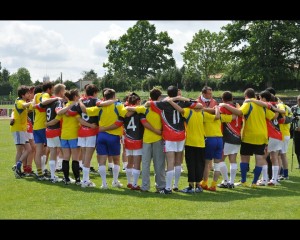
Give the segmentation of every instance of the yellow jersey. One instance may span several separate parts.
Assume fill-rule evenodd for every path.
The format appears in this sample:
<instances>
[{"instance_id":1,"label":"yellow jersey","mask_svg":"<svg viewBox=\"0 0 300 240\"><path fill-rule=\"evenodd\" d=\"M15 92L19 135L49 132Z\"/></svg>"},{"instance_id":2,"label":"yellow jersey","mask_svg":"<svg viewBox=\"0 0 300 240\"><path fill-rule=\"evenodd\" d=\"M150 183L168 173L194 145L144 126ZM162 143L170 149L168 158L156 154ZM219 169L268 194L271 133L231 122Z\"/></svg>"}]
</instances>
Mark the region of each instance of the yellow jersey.
<instances>
[{"instance_id":1,"label":"yellow jersey","mask_svg":"<svg viewBox=\"0 0 300 240\"><path fill-rule=\"evenodd\" d=\"M113 124L118 121L119 121L119 116L120 116L124 117L127 112L127 111L124 106L124 105L119 102L115 102L115 103L108 106L100 107L96 107L98 106L86 108L87 114L89 116L98 116L99 118L99 126L103 127L107 127ZM119 128L111 130L105 131L108 133L114 135L122 136L123 132L123 128L119 127Z\"/></svg>"},{"instance_id":2,"label":"yellow jersey","mask_svg":"<svg viewBox=\"0 0 300 240\"><path fill-rule=\"evenodd\" d=\"M223 122L227 122L227 123L232 121L232 115L222 114L220 114L220 119L215 120L211 122L206 122L204 123L205 135L207 137L223 137L222 128L222 124ZM215 117L215 115L212 115L211 113L211 115Z\"/></svg>"},{"instance_id":3,"label":"yellow jersey","mask_svg":"<svg viewBox=\"0 0 300 240\"><path fill-rule=\"evenodd\" d=\"M268 132L267 128L266 119L270 120L274 118L275 114L275 113L270 110L257 105L258 104L248 102L243 104L240 108L244 116L244 125L242 131L242 142L257 145L267 144L268 142Z\"/></svg>"},{"instance_id":4,"label":"yellow jersey","mask_svg":"<svg viewBox=\"0 0 300 240\"><path fill-rule=\"evenodd\" d=\"M290 136L290 125L291 125L290 123L286 124L282 123L284 124L279 124L279 127L282 134L283 139L283 141L285 136ZM277 106L279 109L284 110L285 110L285 116L288 116L289 112L288 114L288 109L286 109L283 103L279 103Z\"/></svg>"},{"instance_id":5,"label":"yellow jersey","mask_svg":"<svg viewBox=\"0 0 300 240\"><path fill-rule=\"evenodd\" d=\"M37 106L34 111L34 119L33 130L37 130L44 129L46 128L45 124L46 120L46 108L42 108L38 106ZM49 99L50 97L51 96L47 93L38 93L35 100L36 104L37 105L43 101Z\"/></svg>"},{"instance_id":6,"label":"yellow jersey","mask_svg":"<svg viewBox=\"0 0 300 240\"><path fill-rule=\"evenodd\" d=\"M74 139L78 138L78 131L80 127L80 124L77 119L78 118L80 117L79 113L74 116L68 116L64 114L62 115L58 115L54 118L61 121L62 121L61 126L61 139L68 140ZM65 105L68 106L74 102L72 101L70 101Z\"/></svg>"},{"instance_id":7,"label":"yellow jersey","mask_svg":"<svg viewBox=\"0 0 300 240\"><path fill-rule=\"evenodd\" d=\"M27 120L28 110L22 106L27 102L21 98L17 98L15 102L15 105L13 110L14 114L14 123L11 127L10 125L10 131L12 132L23 131L27 131Z\"/></svg>"},{"instance_id":8,"label":"yellow jersey","mask_svg":"<svg viewBox=\"0 0 300 240\"><path fill-rule=\"evenodd\" d=\"M203 111L196 111L193 109L188 108L184 108L184 113L182 114L183 116L186 120L186 136L185 145L195 147L200 147L204 148L205 146L205 137L204 122L206 123L210 122L214 122L215 117L216 116Z\"/></svg>"},{"instance_id":9,"label":"yellow jersey","mask_svg":"<svg viewBox=\"0 0 300 240\"><path fill-rule=\"evenodd\" d=\"M151 124L153 128L158 129L162 129L162 125L160 115L157 113L151 110L151 108L147 108L144 106L137 106L136 108L136 112L144 114L146 116L146 120ZM162 136L157 134L146 128L144 129L143 142L148 143L153 143L158 141L162 139Z\"/></svg>"}]
</instances>

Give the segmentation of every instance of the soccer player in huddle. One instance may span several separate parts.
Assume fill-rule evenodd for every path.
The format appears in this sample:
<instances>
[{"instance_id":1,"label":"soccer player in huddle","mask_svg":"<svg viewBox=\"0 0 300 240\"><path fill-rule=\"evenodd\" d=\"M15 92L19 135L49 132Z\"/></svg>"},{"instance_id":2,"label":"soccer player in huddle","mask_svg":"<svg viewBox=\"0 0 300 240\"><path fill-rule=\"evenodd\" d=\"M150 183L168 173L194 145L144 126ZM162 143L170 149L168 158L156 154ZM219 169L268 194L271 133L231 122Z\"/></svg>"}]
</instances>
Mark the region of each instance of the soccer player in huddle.
<instances>
[{"instance_id":1,"label":"soccer player in huddle","mask_svg":"<svg viewBox=\"0 0 300 240\"><path fill-rule=\"evenodd\" d=\"M247 171L249 167L250 156L255 155L255 159L256 165L254 171L254 177L252 182L251 187L255 187L258 179L262 171L262 166L265 164L264 153L266 145L268 142L268 135L266 119L271 120L275 117L275 113L254 103L248 102L244 102L242 106L238 109L233 107L228 104L224 104L223 106L234 114L241 116L243 115L245 120L244 123L241 146L240 150L241 158L240 168L241 170L241 182L237 185L248 186L246 179L247 175ZM247 88L244 93L245 99L255 99L255 91L251 88Z\"/></svg>"},{"instance_id":2,"label":"soccer player in huddle","mask_svg":"<svg viewBox=\"0 0 300 240\"><path fill-rule=\"evenodd\" d=\"M222 175L223 179L222 183L217 186L223 188L230 188L230 189L234 188L234 183L236 175L237 169L237 160L236 162L237 155L240 149L241 139L242 120L243 120L241 116L237 116L235 119L230 122L223 122L222 125L223 140L224 144L223 151L222 162L220 162L221 168L220 166L220 171ZM222 93L222 99L223 103L228 104L235 108L240 106L233 103L233 97L231 91L226 91ZM228 179L228 170L226 164L224 164L227 157L227 155L230 163L230 179ZM225 108L221 106L220 111L221 114L233 114Z\"/></svg>"},{"instance_id":3,"label":"soccer player in huddle","mask_svg":"<svg viewBox=\"0 0 300 240\"><path fill-rule=\"evenodd\" d=\"M27 160L28 154L30 153L31 149L28 139L27 130L27 118L28 112L27 108L33 103L27 101L30 97L29 88L23 85L18 88L17 92L19 97L15 101L15 105L13 110L14 116L13 115L14 122L10 127L10 131L12 132L16 149L16 154L15 158L16 166L14 170L15 176L17 178L22 178L22 173L21 169L22 165L22 162Z\"/></svg>"},{"instance_id":4,"label":"soccer player in huddle","mask_svg":"<svg viewBox=\"0 0 300 240\"><path fill-rule=\"evenodd\" d=\"M162 125L160 115L152 110L151 108L150 108L143 105L135 107L129 106L125 107L129 111L136 111L137 113L141 113L145 115L146 119L149 123L157 131L152 131L149 129L145 128L143 136L142 161L142 182L141 191L148 192L150 189L150 167L152 157L153 161L155 176L155 185L157 192L158 192L164 189L166 185L165 176L165 154L163 150L164 145L163 140L161 134ZM150 101L160 101L162 97L162 92L157 88L153 88L150 92Z\"/></svg>"},{"instance_id":5,"label":"soccer player in huddle","mask_svg":"<svg viewBox=\"0 0 300 240\"><path fill-rule=\"evenodd\" d=\"M162 122L162 136L165 142L164 150L166 154L167 164L166 181L166 185L165 189L163 189L158 193L165 194L172 194L172 182L175 174L175 179L173 189L174 191L178 191L178 184L181 173L181 164L183 151L184 147L185 137L185 131L184 120L180 113L169 103L166 101L161 101L151 102L152 101L145 103L145 106L150 106L152 110L160 114ZM198 108L202 108L202 104L194 102L186 101L179 101L177 104L182 107ZM178 88L174 86L169 86L167 90L168 97L172 98L178 96Z\"/></svg>"}]
</instances>

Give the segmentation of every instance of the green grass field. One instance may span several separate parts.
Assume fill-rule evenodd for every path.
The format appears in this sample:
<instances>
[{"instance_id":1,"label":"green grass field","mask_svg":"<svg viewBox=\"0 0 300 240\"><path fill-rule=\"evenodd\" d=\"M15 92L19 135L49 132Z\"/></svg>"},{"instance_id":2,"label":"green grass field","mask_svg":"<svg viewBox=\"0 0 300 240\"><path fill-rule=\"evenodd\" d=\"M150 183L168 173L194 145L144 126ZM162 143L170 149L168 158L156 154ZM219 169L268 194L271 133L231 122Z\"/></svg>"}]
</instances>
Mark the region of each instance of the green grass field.
<instances>
[{"instance_id":1,"label":"green grass field","mask_svg":"<svg viewBox=\"0 0 300 240\"><path fill-rule=\"evenodd\" d=\"M217 192L204 192L200 194L194 194L174 193L170 195L154 194L154 186L149 193L144 193L130 190L125 188L117 189L112 188L105 190L100 190L101 181L98 175L91 175L91 179L96 183L97 187L92 189L84 189L79 186L66 186L62 183L53 184L45 181L40 182L32 178L16 179L11 169L14 163L15 149L9 127L9 120L0 120L0 179L1 183L0 214L0 219L300 219L300 170L295 169L297 160L294 158L294 168L290 174L290 180L282 181L282 186L272 187L262 187L254 189L239 187L232 189L217 189ZM187 186L187 174L186 166L180 180L180 189ZM126 173L120 172L120 181L126 186ZM289 161L291 165L291 152L292 142L290 142L289 151ZM253 174L248 172L248 182L252 181ZM108 183L111 184L112 176L108 175ZM95 155L91 165L96 166ZM151 182L153 187L154 182L152 171ZM240 179L239 171L236 180ZM254 167L253 160L250 169Z\"/></svg>"}]
</instances>

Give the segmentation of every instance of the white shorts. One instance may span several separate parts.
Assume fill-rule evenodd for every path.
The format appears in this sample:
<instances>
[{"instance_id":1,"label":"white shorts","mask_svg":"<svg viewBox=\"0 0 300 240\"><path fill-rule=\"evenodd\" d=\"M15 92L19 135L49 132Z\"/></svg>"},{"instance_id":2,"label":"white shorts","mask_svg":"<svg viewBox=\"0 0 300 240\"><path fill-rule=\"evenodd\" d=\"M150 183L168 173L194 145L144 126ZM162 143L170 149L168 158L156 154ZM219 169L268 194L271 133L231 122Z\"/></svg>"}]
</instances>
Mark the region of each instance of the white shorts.
<instances>
[{"instance_id":1,"label":"white shorts","mask_svg":"<svg viewBox=\"0 0 300 240\"><path fill-rule=\"evenodd\" d=\"M184 150L185 140L179 141L167 141L166 139L165 144L164 152L182 152Z\"/></svg>"},{"instance_id":2,"label":"white shorts","mask_svg":"<svg viewBox=\"0 0 300 240\"><path fill-rule=\"evenodd\" d=\"M57 147L61 147L60 139L57 135L57 137L49 138L47 138L47 146L53 148Z\"/></svg>"},{"instance_id":3,"label":"white shorts","mask_svg":"<svg viewBox=\"0 0 300 240\"><path fill-rule=\"evenodd\" d=\"M289 139L290 141L290 136L284 136L284 141L283 139L282 143L283 141L282 148L280 151L280 153L287 153L288 149Z\"/></svg>"},{"instance_id":4,"label":"white shorts","mask_svg":"<svg viewBox=\"0 0 300 240\"><path fill-rule=\"evenodd\" d=\"M17 132L12 132L14 140L15 145L23 145L27 142L29 142L28 135L27 137L27 132L25 131L15 131Z\"/></svg>"},{"instance_id":5,"label":"white shorts","mask_svg":"<svg viewBox=\"0 0 300 240\"><path fill-rule=\"evenodd\" d=\"M238 153L240 149L240 144L233 144L227 143L225 142L224 144L223 153L225 156Z\"/></svg>"},{"instance_id":6,"label":"white shorts","mask_svg":"<svg viewBox=\"0 0 300 240\"><path fill-rule=\"evenodd\" d=\"M268 154L269 152L273 152L281 150L283 145L283 141L281 140L275 139L273 138L269 138L267 150Z\"/></svg>"},{"instance_id":7,"label":"white shorts","mask_svg":"<svg viewBox=\"0 0 300 240\"><path fill-rule=\"evenodd\" d=\"M126 151L126 156L141 156L142 154L142 148L140 149L133 150L125 149Z\"/></svg>"},{"instance_id":8,"label":"white shorts","mask_svg":"<svg viewBox=\"0 0 300 240\"><path fill-rule=\"evenodd\" d=\"M34 139L33 134L33 133L26 132L26 133L28 140L32 139L33 140Z\"/></svg>"},{"instance_id":9,"label":"white shorts","mask_svg":"<svg viewBox=\"0 0 300 240\"><path fill-rule=\"evenodd\" d=\"M78 143L77 143L79 147L86 147L95 148L96 146L96 136L90 136L88 137L78 137Z\"/></svg>"}]
</instances>

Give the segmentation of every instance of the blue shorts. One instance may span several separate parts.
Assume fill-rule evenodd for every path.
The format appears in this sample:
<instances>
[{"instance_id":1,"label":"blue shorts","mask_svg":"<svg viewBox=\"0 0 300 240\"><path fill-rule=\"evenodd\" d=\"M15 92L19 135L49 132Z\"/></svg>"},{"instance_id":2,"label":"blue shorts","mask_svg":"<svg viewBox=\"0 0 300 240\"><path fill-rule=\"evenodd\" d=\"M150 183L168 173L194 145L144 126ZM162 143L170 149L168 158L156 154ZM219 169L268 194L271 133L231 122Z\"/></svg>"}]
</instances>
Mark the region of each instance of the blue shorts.
<instances>
[{"instance_id":1,"label":"blue shorts","mask_svg":"<svg viewBox=\"0 0 300 240\"><path fill-rule=\"evenodd\" d=\"M207 160L218 159L222 159L223 145L223 138L221 137L207 137L205 141L205 159Z\"/></svg>"},{"instance_id":2,"label":"blue shorts","mask_svg":"<svg viewBox=\"0 0 300 240\"><path fill-rule=\"evenodd\" d=\"M33 130L34 143L37 144L41 143L46 144L47 144L46 133L46 129L40 129L38 130Z\"/></svg>"},{"instance_id":3,"label":"blue shorts","mask_svg":"<svg viewBox=\"0 0 300 240\"><path fill-rule=\"evenodd\" d=\"M120 151L121 147L120 142L120 136L116 135L113 135L106 132L99 132L97 136L96 149L98 155L104 155L115 156L120 155Z\"/></svg>"},{"instance_id":4,"label":"blue shorts","mask_svg":"<svg viewBox=\"0 0 300 240\"><path fill-rule=\"evenodd\" d=\"M72 149L74 148L78 148L78 144L76 143L78 143L78 139L77 138L75 139L68 139L70 140L61 139L61 148L68 148Z\"/></svg>"}]
</instances>

